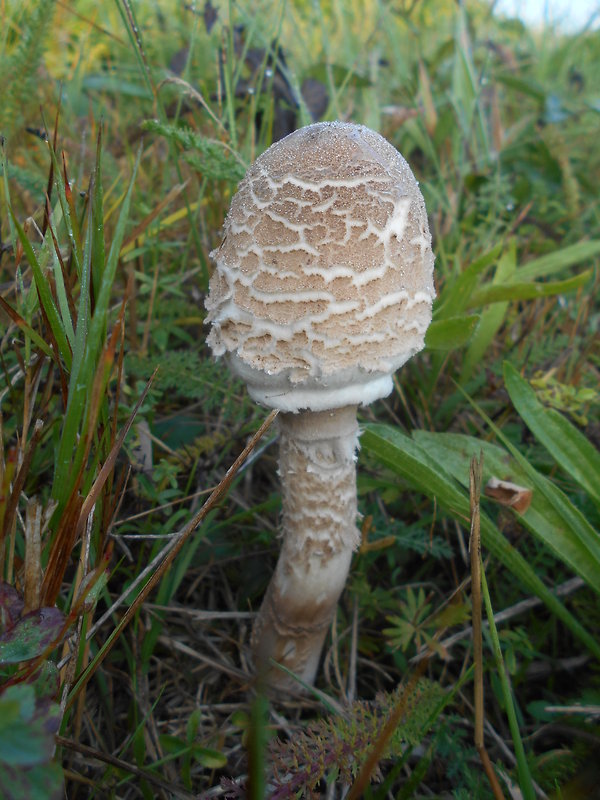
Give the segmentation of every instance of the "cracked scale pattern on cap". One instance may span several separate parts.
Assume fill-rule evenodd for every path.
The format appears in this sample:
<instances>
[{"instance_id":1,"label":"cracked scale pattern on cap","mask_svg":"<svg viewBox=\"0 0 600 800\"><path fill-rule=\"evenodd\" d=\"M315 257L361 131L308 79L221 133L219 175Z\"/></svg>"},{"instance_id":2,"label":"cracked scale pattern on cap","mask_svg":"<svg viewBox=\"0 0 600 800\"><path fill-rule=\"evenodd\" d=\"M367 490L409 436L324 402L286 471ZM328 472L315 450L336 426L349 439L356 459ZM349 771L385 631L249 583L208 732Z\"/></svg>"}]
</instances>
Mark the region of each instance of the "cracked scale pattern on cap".
<instances>
[{"instance_id":1,"label":"cracked scale pattern on cap","mask_svg":"<svg viewBox=\"0 0 600 800\"><path fill-rule=\"evenodd\" d=\"M217 357L227 353L233 370L246 381L251 396L263 404L286 411L319 410L372 401L391 392L393 372L424 346L424 335L430 321L434 292L431 241L423 197L407 162L383 137L361 125L338 123L316 123L295 132L270 147L252 164L232 201L220 247L211 254L216 263L206 304L211 328L208 342Z\"/></svg>"}]
</instances>

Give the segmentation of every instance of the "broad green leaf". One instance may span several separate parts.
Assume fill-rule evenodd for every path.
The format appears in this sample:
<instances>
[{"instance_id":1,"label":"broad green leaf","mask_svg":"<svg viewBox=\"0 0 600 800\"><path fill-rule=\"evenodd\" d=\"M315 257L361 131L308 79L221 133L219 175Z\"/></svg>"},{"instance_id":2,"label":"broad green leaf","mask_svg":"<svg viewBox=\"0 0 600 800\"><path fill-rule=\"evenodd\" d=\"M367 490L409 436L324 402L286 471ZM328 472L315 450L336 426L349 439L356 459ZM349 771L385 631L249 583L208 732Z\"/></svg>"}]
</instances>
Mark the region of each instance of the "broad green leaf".
<instances>
[{"instance_id":1,"label":"broad green leaf","mask_svg":"<svg viewBox=\"0 0 600 800\"><path fill-rule=\"evenodd\" d=\"M474 369L481 361L486 351L493 341L503 322L508 306L508 302L499 302L484 310L464 358L460 378L461 384L469 379ZM503 283L515 273L516 265L516 245L513 241L508 249L502 256L498 262L493 280L493 287Z\"/></svg>"},{"instance_id":2,"label":"broad green leaf","mask_svg":"<svg viewBox=\"0 0 600 800\"><path fill-rule=\"evenodd\" d=\"M34 687L30 685L16 685L8 688L0 698L0 715L4 724L0 725L0 761L15 766L30 766L48 761L54 752L54 743L53 734L58 728L60 721L60 710L58 706L46 699L36 698Z\"/></svg>"},{"instance_id":3,"label":"broad green leaf","mask_svg":"<svg viewBox=\"0 0 600 800\"><path fill-rule=\"evenodd\" d=\"M57 763L52 761L47 762L30 767L26 767L0 762L0 784L3 788L4 792L2 796L2 800L61 800L64 796L62 767Z\"/></svg>"},{"instance_id":4,"label":"broad green leaf","mask_svg":"<svg viewBox=\"0 0 600 800\"><path fill-rule=\"evenodd\" d=\"M514 407L536 438L548 451L562 468L592 497L596 504L600 505L600 454L583 434L561 414L553 409L547 409L540 403L534 391L509 362L504 363L504 377L505 385Z\"/></svg>"},{"instance_id":5,"label":"broad green leaf","mask_svg":"<svg viewBox=\"0 0 600 800\"><path fill-rule=\"evenodd\" d=\"M481 274L497 261L502 251L502 245L498 244L491 250L470 264L456 277L449 283L442 294L440 303L436 305L434 312L434 320L459 316L471 302L471 298Z\"/></svg>"},{"instance_id":6,"label":"broad green leaf","mask_svg":"<svg viewBox=\"0 0 600 800\"><path fill-rule=\"evenodd\" d=\"M375 424L368 424L361 438L361 447L376 456L380 461L402 477L417 490L435 499L439 505L458 519L468 524L470 505L467 491L458 485L451 475L433 454L423 448L415 441L390 426ZM600 645L540 579L527 561L506 539L485 513L481 513L481 531L483 544L508 568L524 587L538 596L547 606L596 656L600 658Z\"/></svg>"},{"instance_id":7,"label":"broad green leaf","mask_svg":"<svg viewBox=\"0 0 600 800\"><path fill-rule=\"evenodd\" d=\"M546 278L569 267L600 255L600 240L591 240L572 245L536 259L519 268L517 273L519 282L528 282L540 278Z\"/></svg>"},{"instance_id":8,"label":"broad green leaf","mask_svg":"<svg viewBox=\"0 0 600 800\"><path fill-rule=\"evenodd\" d=\"M160 743L166 752L181 757L189 753L205 767L212 769L216 769L224 767L227 762L227 757L221 752L215 749L204 747L194 742L187 742L175 736L165 734L160 736Z\"/></svg>"},{"instance_id":9,"label":"broad green leaf","mask_svg":"<svg viewBox=\"0 0 600 800\"><path fill-rule=\"evenodd\" d=\"M557 516L559 523L554 535L545 537L547 542L561 558L580 574L594 590L600 593L600 537L581 513L570 501L564 493L530 464L475 402L465 394L468 400L511 454L525 474L531 488L540 495Z\"/></svg>"},{"instance_id":10,"label":"broad green leaf","mask_svg":"<svg viewBox=\"0 0 600 800\"><path fill-rule=\"evenodd\" d=\"M546 92L543 87L533 80L527 79L508 72L496 72L494 76L495 80L504 85L517 91L528 95L542 104L546 98Z\"/></svg>"},{"instance_id":11,"label":"broad green leaf","mask_svg":"<svg viewBox=\"0 0 600 800\"><path fill-rule=\"evenodd\" d=\"M59 765L51 762L55 747L54 736L60 724L61 714L59 706L48 699L37 697L33 685L18 684L7 688L0 697L0 794L4 800L49 800L61 797L62 771Z\"/></svg>"},{"instance_id":12,"label":"broad green leaf","mask_svg":"<svg viewBox=\"0 0 600 800\"><path fill-rule=\"evenodd\" d=\"M561 560L567 564L591 586L600 590L600 563L597 552L594 556L594 539L584 543L572 531L559 508L548 502L547 494L559 490L544 476L537 473L537 479L532 481L531 474L515 461L505 449L496 444L484 441L463 434L435 433L417 430L413 435L416 441L451 474L455 476L464 487L468 488L469 463L473 455L484 454L483 475L484 485L493 477L514 482L531 489L533 493L531 505L523 515L511 510L525 527L538 538ZM545 492L540 491L540 486L544 486Z\"/></svg>"},{"instance_id":13,"label":"broad green leaf","mask_svg":"<svg viewBox=\"0 0 600 800\"><path fill-rule=\"evenodd\" d=\"M430 324L425 337L425 344L428 349L447 351L459 348L466 345L480 319L479 315L473 314L456 317L452 317L439 320L435 320Z\"/></svg>"},{"instance_id":14,"label":"broad green leaf","mask_svg":"<svg viewBox=\"0 0 600 800\"><path fill-rule=\"evenodd\" d=\"M82 88L87 90L113 94L149 100L154 98L151 90L142 85L133 83L111 75L96 74L85 76L82 82Z\"/></svg>"},{"instance_id":15,"label":"broad green leaf","mask_svg":"<svg viewBox=\"0 0 600 800\"><path fill-rule=\"evenodd\" d=\"M528 300L571 292L579 288L588 282L592 275L592 270L588 270L564 281L542 282L511 283L489 286L485 286L474 292L468 305L471 309L491 303L510 301Z\"/></svg>"},{"instance_id":16,"label":"broad green leaf","mask_svg":"<svg viewBox=\"0 0 600 800\"><path fill-rule=\"evenodd\" d=\"M307 71L306 76L319 81L325 85L329 80L331 76L335 85L338 86L345 84L359 88L367 88L373 85L368 78L345 66L338 64L331 64L322 62L318 62Z\"/></svg>"},{"instance_id":17,"label":"broad green leaf","mask_svg":"<svg viewBox=\"0 0 600 800\"><path fill-rule=\"evenodd\" d=\"M210 748L202 747L198 745L192 745L192 753L195 759L205 767L211 769L219 769L224 767L227 762L227 758L223 752Z\"/></svg>"}]
</instances>

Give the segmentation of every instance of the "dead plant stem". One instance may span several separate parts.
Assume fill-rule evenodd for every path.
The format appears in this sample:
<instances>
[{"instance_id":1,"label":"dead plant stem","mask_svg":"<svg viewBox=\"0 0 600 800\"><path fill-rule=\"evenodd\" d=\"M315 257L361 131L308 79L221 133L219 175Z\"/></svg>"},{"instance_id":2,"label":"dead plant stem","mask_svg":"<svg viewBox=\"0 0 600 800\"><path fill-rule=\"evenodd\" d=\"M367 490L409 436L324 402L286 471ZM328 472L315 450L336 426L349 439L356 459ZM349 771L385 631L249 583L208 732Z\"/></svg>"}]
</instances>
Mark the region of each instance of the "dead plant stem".
<instances>
[{"instance_id":1,"label":"dead plant stem","mask_svg":"<svg viewBox=\"0 0 600 800\"><path fill-rule=\"evenodd\" d=\"M481 571L480 508L479 504L483 464L483 451L478 461L474 455L470 466L470 501L471 525L469 546L471 566L471 582L474 672L474 710L475 714L474 735L474 742L493 793L495 800L504 800L504 795L486 750L484 740L484 723L485 719L484 702L483 671L482 626Z\"/></svg>"},{"instance_id":2,"label":"dead plant stem","mask_svg":"<svg viewBox=\"0 0 600 800\"><path fill-rule=\"evenodd\" d=\"M229 488L238 470L254 447L270 426L277 415L278 411L272 411L229 469L224 477L200 510L182 530L178 538L173 540L163 551L162 559L148 580L127 610L106 642L99 651L94 660L82 674L70 694L67 707L71 705L86 685L94 673L112 649L118 638L152 590L160 581L188 539L192 535L208 513L218 503Z\"/></svg>"}]
</instances>

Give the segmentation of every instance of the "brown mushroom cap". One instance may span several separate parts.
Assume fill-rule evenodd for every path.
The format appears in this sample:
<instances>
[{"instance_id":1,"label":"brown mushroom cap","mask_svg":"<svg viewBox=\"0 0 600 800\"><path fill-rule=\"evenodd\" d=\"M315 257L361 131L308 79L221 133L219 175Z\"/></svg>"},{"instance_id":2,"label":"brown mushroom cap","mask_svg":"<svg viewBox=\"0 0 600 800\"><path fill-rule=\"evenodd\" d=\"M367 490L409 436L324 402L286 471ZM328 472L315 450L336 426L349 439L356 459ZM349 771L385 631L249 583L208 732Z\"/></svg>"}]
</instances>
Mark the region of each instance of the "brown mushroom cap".
<instances>
[{"instance_id":1,"label":"brown mushroom cap","mask_svg":"<svg viewBox=\"0 0 600 800\"><path fill-rule=\"evenodd\" d=\"M251 397L265 405L285 411L318 410L370 402L391 392L393 372L423 347L434 297L432 248L424 200L407 162L382 136L361 125L327 121L299 129L266 150L249 169L233 199L225 224L223 244L210 255L217 262L206 304L212 326L208 341L215 355L228 354L232 370L247 382Z\"/></svg>"}]
</instances>

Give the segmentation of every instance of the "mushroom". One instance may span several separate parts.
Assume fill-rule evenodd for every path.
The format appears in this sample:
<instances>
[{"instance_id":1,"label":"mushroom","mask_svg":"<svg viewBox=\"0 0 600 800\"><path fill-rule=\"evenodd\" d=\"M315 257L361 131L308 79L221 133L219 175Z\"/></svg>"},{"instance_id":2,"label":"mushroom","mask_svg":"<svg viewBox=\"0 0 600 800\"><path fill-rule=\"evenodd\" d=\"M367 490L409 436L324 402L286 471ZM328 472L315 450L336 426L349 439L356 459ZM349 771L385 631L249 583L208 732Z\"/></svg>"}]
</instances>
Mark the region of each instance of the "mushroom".
<instances>
[{"instance_id":1,"label":"mushroom","mask_svg":"<svg viewBox=\"0 0 600 800\"><path fill-rule=\"evenodd\" d=\"M231 370L245 381L252 399L279 412L283 542L275 573L269 585L251 636L256 667L274 689L287 690L298 684L283 671L272 667L270 658L285 666L307 684L314 682L322 647L348 574L353 550L358 544L355 460L358 446L357 406L388 395L393 389L392 374L423 347L434 295L433 256L424 199L407 162L381 135L361 125L325 121L298 130L268 148L249 169L230 205L221 246L210 255L216 263L206 304L211 330L207 340L215 356L226 356Z\"/></svg>"}]
</instances>

